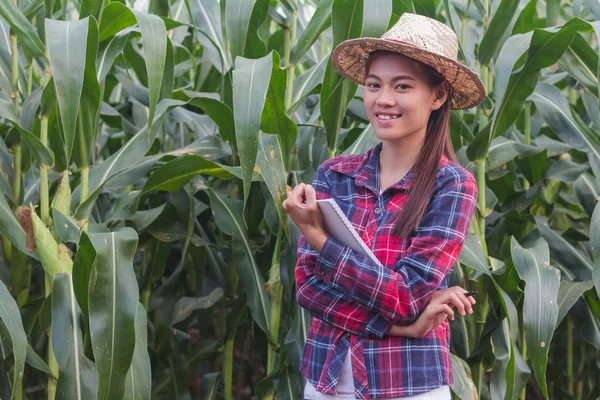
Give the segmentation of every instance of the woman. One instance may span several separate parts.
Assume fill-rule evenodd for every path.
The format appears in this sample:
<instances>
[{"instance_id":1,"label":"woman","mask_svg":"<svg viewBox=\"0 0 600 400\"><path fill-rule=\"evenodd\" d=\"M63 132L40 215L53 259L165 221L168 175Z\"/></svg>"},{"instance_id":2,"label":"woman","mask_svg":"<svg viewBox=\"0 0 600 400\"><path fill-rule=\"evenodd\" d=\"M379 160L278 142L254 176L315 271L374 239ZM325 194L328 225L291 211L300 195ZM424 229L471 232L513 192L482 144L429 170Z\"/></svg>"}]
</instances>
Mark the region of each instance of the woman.
<instances>
[{"instance_id":1,"label":"woman","mask_svg":"<svg viewBox=\"0 0 600 400\"><path fill-rule=\"evenodd\" d=\"M453 318L453 306L463 315L472 312L473 299L460 287L447 288L449 274L462 248L476 204L477 186L473 176L456 162L449 136L450 108L467 108L478 104L485 96L483 86L476 74L457 61L457 38L453 31L435 20L412 14L404 14L395 26L380 39L366 38L345 41L334 50L332 64L341 75L365 86L364 102L368 116L380 143L363 155L340 156L326 161L317 169L312 185L297 185L282 205L301 231L296 269L298 303L314 315L302 358L301 370L307 379L305 399L451 399L449 386L452 382L448 317ZM316 199L334 198L384 267L340 243L325 233Z\"/></svg>"}]
</instances>

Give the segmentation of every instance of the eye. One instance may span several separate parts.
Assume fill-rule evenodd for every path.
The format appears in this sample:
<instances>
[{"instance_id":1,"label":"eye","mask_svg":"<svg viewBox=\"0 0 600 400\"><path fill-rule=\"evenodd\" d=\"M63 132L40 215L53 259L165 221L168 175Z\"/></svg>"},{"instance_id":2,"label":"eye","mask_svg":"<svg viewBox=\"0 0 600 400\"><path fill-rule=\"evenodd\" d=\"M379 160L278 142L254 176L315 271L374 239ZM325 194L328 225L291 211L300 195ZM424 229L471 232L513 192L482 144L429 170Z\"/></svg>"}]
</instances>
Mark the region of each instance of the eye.
<instances>
[{"instance_id":1,"label":"eye","mask_svg":"<svg viewBox=\"0 0 600 400\"><path fill-rule=\"evenodd\" d=\"M378 83L373 82L369 82L368 84L367 82L367 87L370 88L375 89L380 87Z\"/></svg>"},{"instance_id":2,"label":"eye","mask_svg":"<svg viewBox=\"0 0 600 400\"><path fill-rule=\"evenodd\" d=\"M406 84L400 84L396 86L396 88L402 90L406 90L412 88L408 85Z\"/></svg>"}]
</instances>

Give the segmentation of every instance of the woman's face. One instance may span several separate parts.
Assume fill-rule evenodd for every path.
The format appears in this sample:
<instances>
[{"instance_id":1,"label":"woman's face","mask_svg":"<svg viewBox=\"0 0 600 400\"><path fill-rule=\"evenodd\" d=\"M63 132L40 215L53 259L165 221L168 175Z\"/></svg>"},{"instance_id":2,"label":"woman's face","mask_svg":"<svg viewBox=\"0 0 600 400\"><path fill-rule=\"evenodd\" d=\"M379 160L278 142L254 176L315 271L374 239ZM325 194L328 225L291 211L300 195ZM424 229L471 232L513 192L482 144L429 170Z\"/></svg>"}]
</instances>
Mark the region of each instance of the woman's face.
<instances>
[{"instance_id":1,"label":"woman's face","mask_svg":"<svg viewBox=\"0 0 600 400\"><path fill-rule=\"evenodd\" d=\"M421 63L412 59L396 53L382 53L375 56L370 65L365 82L364 101L368 117L378 138L383 141L401 141L424 138L430 114L433 110L437 110L445 101L448 93L446 84L441 84L436 87L431 86L425 69Z\"/></svg>"}]
</instances>

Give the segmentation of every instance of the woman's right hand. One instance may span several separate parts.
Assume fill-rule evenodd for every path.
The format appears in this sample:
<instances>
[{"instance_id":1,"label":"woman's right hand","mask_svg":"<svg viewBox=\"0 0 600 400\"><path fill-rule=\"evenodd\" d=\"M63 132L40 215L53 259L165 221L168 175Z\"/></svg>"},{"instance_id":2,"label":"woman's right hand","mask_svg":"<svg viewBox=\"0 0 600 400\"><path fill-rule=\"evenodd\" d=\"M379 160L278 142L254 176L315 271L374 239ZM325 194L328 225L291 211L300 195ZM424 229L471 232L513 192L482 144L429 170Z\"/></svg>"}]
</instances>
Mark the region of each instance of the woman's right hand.
<instances>
[{"instance_id":1,"label":"woman's right hand","mask_svg":"<svg viewBox=\"0 0 600 400\"><path fill-rule=\"evenodd\" d=\"M406 326L392 325L386 332L386 336L401 336L417 338L421 338L444 322L447 318L454 319L454 309L455 307L461 316L473 313L472 307L476 302L472 296L465 296L466 290L459 286L455 286L450 288L436 291L425 309L414 323Z\"/></svg>"}]
</instances>

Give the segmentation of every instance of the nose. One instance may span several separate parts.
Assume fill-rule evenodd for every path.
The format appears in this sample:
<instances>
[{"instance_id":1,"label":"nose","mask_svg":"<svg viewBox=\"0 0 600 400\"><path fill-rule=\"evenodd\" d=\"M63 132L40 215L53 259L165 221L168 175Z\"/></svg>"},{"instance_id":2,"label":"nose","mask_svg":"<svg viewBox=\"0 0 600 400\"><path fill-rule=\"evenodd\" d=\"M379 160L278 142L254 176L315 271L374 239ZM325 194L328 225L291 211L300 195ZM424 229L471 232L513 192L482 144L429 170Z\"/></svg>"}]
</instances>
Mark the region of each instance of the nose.
<instances>
[{"instance_id":1,"label":"nose","mask_svg":"<svg viewBox=\"0 0 600 400\"><path fill-rule=\"evenodd\" d=\"M395 105L396 103L394 95L393 90L392 88L388 88L384 87L379 91L379 95L376 100L376 104L379 106L384 106L391 107Z\"/></svg>"}]
</instances>

